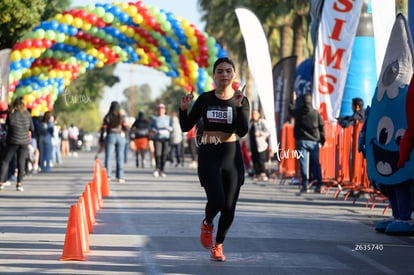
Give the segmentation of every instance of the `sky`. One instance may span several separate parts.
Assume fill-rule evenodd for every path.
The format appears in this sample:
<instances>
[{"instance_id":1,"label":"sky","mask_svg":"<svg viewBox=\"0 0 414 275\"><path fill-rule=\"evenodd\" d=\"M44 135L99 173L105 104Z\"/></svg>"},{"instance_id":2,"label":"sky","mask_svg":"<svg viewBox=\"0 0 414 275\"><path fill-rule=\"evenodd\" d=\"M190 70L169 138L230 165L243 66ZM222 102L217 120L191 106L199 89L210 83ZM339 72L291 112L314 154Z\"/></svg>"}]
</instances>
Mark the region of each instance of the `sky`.
<instances>
[{"instance_id":1,"label":"sky","mask_svg":"<svg viewBox=\"0 0 414 275\"><path fill-rule=\"evenodd\" d=\"M148 83L151 87L153 100L161 94L161 90L170 83L170 78L166 76L166 75L148 67L139 65L132 65L123 63L119 63L116 68L115 73L120 79L120 82L110 88L106 87L103 101L101 103L101 109L106 110L112 100L120 101L124 101L123 90L131 86L144 84ZM177 1L169 0L143 0L142 2L148 5L154 6L169 12L172 12L175 16L179 16L194 24L200 31L204 31L205 24L201 22L201 15L198 8L198 0L181 0ZM116 1L110 0L72 0L72 4L71 7L81 7L89 4L121 2L136 2L136 0L127 1L123 0Z\"/></svg>"}]
</instances>

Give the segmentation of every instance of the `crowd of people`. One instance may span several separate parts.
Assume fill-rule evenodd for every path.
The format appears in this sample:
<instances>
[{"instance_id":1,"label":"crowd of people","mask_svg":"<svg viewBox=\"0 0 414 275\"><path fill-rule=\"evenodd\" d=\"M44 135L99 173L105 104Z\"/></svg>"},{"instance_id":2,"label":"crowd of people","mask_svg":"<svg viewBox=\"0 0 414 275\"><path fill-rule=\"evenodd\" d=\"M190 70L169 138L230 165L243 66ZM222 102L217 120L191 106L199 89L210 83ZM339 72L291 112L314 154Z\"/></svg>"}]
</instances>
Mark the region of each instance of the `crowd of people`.
<instances>
[{"instance_id":1,"label":"crowd of people","mask_svg":"<svg viewBox=\"0 0 414 275\"><path fill-rule=\"evenodd\" d=\"M0 190L3 190L6 186L10 186L12 182L16 181L16 191L24 191L22 183L24 176L34 173L46 173L51 171L53 166L62 163L62 156L76 156L82 142L83 135L83 131L72 124L68 128L66 125L60 126L58 122L51 112L46 112L40 117L31 115L31 110L27 110L23 97L18 97L9 105L5 102L0 102L0 137L1 141L0 152Z\"/></svg>"}]
</instances>

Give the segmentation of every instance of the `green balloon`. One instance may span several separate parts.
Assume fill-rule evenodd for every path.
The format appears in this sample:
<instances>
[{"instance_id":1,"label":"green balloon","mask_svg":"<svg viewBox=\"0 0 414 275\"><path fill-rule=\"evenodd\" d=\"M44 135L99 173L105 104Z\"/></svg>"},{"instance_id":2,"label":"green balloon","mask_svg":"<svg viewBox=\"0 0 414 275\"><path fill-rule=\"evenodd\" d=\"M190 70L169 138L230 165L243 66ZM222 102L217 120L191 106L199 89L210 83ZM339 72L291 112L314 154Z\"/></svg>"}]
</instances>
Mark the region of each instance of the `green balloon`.
<instances>
[{"instance_id":1,"label":"green balloon","mask_svg":"<svg viewBox=\"0 0 414 275\"><path fill-rule=\"evenodd\" d=\"M102 18L105 14L105 9L102 7L99 7L95 8L93 12L99 17Z\"/></svg>"},{"instance_id":2,"label":"green balloon","mask_svg":"<svg viewBox=\"0 0 414 275\"><path fill-rule=\"evenodd\" d=\"M215 38L210 36L209 38L208 36L206 43L209 48L215 47L216 42Z\"/></svg>"},{"instance_id":3,"label":"green balloon","mask_svg":"<svg viewBox=\"0 0 414 275\"><path fill-rule=\"evenodd\" d=\"M49 40L54 40L55 38L55 31L51 30L47 30L45 34L45 38Z\"/></svg>"},{"instance_id":4,"label":"green balloon","mask_svg":"<svg viewBox=\"0 0 414 275\"><path fill-rule=\"evenodd\" d=\"M97 33L99 29L95 26L94 26L90 28L89 33L94 36L96 36Z\"/></svg>"},{"instance_id":5,"label":"green balloon","mask_svg":"<svg viewBox=\"0 0 414 275\"><path fill-rule=\"evenodd\" d=\"M45 31L42 29L37 29L34 33L34 38L41 39L43 39L45 36Z\"/></svg>"},{"instance_id":6,"label":"green balloon","mask_svg":"<svg viewBox=\"0 0 414 275\"><path fill-rule=\"evenodd\" d=\"M57 41L55 42L61 43L65 41L66 37L67 36L63 33L57 33L56 36L55 40Z\"/></svg>"},{"instance_id":7,"label":"green balloon","mask_svg":"<svg viewBox=\"0 0 414 275\"><path fill-rule=\"evenodd\" d=\"M44 54L46 56L44 57L51 58L54 56L54 51L50 49L47 49Z\"/></svg>"},{"instance_id":8,"label":"green balloon","mask_svg":"<svg viewBox=\"0 0 414 275\"><path fill-rule=\"evenodd\" d=\"M114 19L114 15L113 14L108 12L109 13L105 13L103 17L103 21L106 23L112 23Z\"/></svg>"}]
</instances>

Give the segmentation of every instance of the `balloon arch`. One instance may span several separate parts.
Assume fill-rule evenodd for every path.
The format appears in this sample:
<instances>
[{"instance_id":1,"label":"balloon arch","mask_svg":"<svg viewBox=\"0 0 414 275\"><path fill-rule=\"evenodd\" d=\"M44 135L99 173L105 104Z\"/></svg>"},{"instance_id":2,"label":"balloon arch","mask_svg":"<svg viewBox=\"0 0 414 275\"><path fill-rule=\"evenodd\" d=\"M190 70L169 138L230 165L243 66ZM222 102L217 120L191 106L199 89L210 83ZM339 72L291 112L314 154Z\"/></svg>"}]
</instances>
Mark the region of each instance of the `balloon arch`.
<instances>
[{"instance_id":1,"label":"balloon arch","mask_svg":"<svg viewBox=\"0 0 414 275\"><path fill-rule=\"evenodd\" d=\"M192 24L185 20L161 9L145 4L141 1L136 2L88 5L82 8L75 8L57 15L53 19L42 22L28 33L13 46L10 58L11 62L9 80L9 98L24 96L27 107L32 109L34 113L42 113L53 109L53 104L57 98L74 79L88 70L122 62L148 66L163 73L172 78L174 83L189 91L193 89L199 92L214 88L211 68L217 57L225 57L226 53L214 38L199 30Z\"/></svg>"}]
</instances>

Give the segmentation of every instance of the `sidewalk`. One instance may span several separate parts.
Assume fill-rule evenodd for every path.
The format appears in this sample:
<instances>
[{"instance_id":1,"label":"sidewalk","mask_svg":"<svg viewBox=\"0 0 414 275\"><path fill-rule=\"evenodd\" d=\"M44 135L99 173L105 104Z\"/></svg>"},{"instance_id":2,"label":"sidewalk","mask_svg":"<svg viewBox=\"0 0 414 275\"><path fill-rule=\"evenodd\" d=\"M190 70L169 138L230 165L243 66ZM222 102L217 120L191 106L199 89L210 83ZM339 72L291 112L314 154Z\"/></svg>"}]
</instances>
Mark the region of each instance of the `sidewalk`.
<instances>
[{"instance_id":1,"label":"sidewalk","mask_svg":"<svg viewBox=\"0 0 414 275\"><path fill-rule=\"evenodd\" d=\"M94 232L90 234L90 250L85 261L59 261L63 248L70 205L76 204L87 183L92 180L94 163L94 152L81 152L78 157L66 157L63 164L54 167L52 173L38 174L24 178L25 192L16 192L13 184L0 193L0 274L198 274L352 274L412 274L414 257L414 238L405 236L390 236L374 232L375 221L391 216L391 208L382 216L385 204L378 204L374 210L365 207L366 200L360 198L355 205L343 199L343 194L336 200L331 194L327 196L313 193L299 194L297 186L268 183L255 183L248 179L242 188L233 225L224 244L224 252L227 258L225 263L211 262L208 250L203 249L199 243L200 224L203 217L205 198L194 169L166 165L167 178L153 178L151 168L135 168L135 161L131 155L126 166L125 183L110 182L110 197L104 198L102 209L97 212Z\"/></svg>"}]
</instances>

